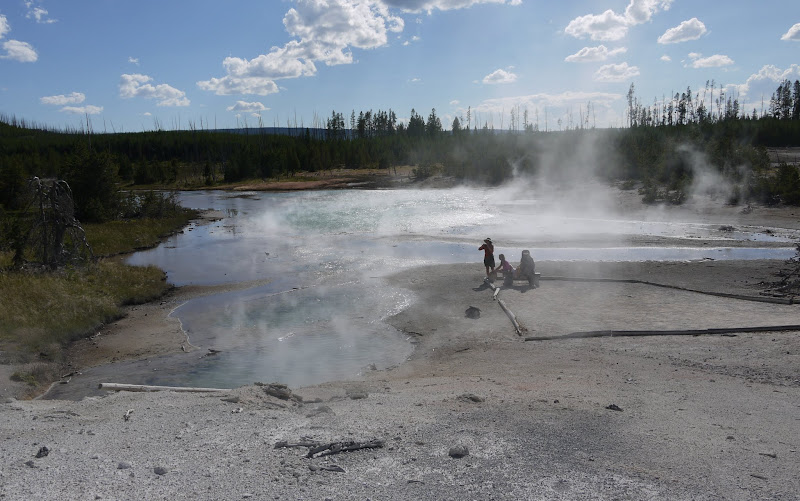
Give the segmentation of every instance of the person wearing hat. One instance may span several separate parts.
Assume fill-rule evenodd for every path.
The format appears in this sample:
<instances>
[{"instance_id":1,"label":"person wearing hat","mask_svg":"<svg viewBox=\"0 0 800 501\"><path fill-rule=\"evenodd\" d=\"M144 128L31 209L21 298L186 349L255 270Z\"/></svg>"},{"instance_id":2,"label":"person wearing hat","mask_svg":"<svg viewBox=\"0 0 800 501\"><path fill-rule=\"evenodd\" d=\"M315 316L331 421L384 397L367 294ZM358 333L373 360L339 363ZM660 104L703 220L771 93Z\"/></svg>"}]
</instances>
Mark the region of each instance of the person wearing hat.
<instances>
[{"instance_id":1,"label":"person wearing hat","mask_svg":"<svg viewBox=\"0 0 800 501\"><path fill-rule=\"evenodd\" d=\"M486 238L482 246L480 246L478 250L484 250L485 255L484 258L484 264L486 268L486 272L487 278L491 278L493 272L495 268L494 251L494 247L491 238Z\"/></svg>"}]
</instances>

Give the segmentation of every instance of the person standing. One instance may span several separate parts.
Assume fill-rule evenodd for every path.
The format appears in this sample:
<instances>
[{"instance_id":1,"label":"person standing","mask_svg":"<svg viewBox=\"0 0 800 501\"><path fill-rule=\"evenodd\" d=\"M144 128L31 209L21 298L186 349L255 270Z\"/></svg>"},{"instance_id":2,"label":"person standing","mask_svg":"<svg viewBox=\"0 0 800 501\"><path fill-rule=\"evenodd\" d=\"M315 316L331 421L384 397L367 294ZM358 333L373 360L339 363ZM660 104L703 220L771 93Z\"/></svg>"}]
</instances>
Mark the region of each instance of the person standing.
<instances>
[{"instance_id":1,"label":"person standing","mask_svg":"<svg viewBox=\"0 0 800 501\"><path fill-rule=\"evenodd\" d=\"M486 268L486 274L487 278L491 278L492 272L493 274L495 268L494 251L494 247L491 238L487 238L483 241L484 243L479 248L478 250L484 250L484 264Z\"/></svg>"}]
</instances>

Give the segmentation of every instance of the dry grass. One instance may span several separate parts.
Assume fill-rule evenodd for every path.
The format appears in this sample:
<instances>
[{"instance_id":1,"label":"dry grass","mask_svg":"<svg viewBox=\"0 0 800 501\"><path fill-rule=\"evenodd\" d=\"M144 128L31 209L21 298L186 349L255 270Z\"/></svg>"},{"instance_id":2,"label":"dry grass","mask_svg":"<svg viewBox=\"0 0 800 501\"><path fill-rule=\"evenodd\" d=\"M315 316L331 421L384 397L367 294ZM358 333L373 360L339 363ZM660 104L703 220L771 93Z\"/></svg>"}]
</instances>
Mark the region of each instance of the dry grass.
<instances>
[{"instance_id":1,"label":"dry grass","mask_svg":"<svg viewBox=\"0 0 800 501\"><path fill-rule=\"evenodd\" d=\"M110 256L156 246L164 237L187 225L190 220L197 217L196 211L185 211L172 217L153 219L148 218L116 221L98 224L83 224L87 239L96 257L97 256Z\"/></svg>"},{"instance_id":2,"label":"dry grass","mask_svg":"<svg viewBox=\"0 0 800 501\"><path fill-rule=\"evenodd\" d=\"M90 333L103 324L118 318L122 315L121 305L144 302L160 296L169 288L162 271L154 267L134 267L111 261L102 261L85 269L64 270L54 273L38 273L10 272L0 274L0 297L4 298L0 304L0 340L14 344L26 351L36 353L54 352L53 345L62 346L73 340Z\"/></svg>"}]
</instances>

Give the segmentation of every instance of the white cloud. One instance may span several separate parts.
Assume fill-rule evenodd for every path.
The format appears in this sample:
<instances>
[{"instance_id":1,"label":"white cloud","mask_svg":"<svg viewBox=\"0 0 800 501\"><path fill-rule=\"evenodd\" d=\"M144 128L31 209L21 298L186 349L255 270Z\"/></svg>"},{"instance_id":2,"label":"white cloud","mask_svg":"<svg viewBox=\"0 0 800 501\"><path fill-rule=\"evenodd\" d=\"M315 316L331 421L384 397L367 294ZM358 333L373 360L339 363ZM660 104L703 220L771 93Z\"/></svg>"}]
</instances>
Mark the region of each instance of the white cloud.
<instances>
[{"instance_id":1,"label":"white cloud","mask_svg":"<svg viewBox=\"0 0 800 501\"><path fill-rule=\"evenodd\" d=\"M85 105L87 106L80 107L64 106L60 111L74 114L87 115L94 115L102 113L104 108L96 106L90 105Z\"/></svg>"},{"instance_id":2,"label":"white cloud","mask_svg":"<svg viewBox=\"0 0 800 501\"><path fill-rule=\"evenodd\" d=\"M707 32L705 25L696 18L681 22L679 26L668 29L656 41L661 44L678 43L698 39Z\"/></svg>"},{"instance_id":3,"label":"white cloud","mask_svg":"<svg viewBox=\"0 0 800 501\"><path fill-rule=\"evenodd\" d=\"M328 65L353 64L353 55L350 48L371 49L388 44L387 32L402 32L404 25L402 18L391 15L386 5L370 0L299 0L294 8L289 10L283 20L287 32L298 39L289 42L282 47L273 47L268 54L260 55L250 60L232 57L227 58L222 62L227 72L227 76L196 82L200 88L220 95L239 94L268 95L279 91L275 80L315 75L317 70L314 62L322 62Z\"/></svg>"},{"instance_id":4,"label":"white cloud","mask_svg":"<svg viewBox=\"0 0 800 501\"><path fill-rule=\"evenodd\" d=\"M48 18L48 12L46 9L39 7L33 7L33 2L26 2L26 5L29 9L25 17L29 19L34 18L38 24L50 24L58 21L54 19Z\"/></svg>"},{"instance_id":5,"label":"white cloud","mask_svg":"<svg viewBox=\"0 0 800 501\"><path fill-rule=\"evenodd\" d=\"M245 112L259 112L266 111L270 108L265 107L261 102L247 102L239 100L233 105L227 108L228 111Z\"/></svg>"},{"instance_id":6,"label":"white cloud","mask_svg":"<svg viewBox=\"0 0 800 501\"><path fill-rule=\"evenodd\" d=\"M702 57L702 55L698 53L690 53L689 58L693 60L688 66L692 68L706 68L728 66L734 64L734 61L726 55L717 54L707 57Z\"/></svg>"},{"instance_id":7,"label":"white cloud","mask_svg":"<svg viewBox=\"0 0 800 501\"><path fill-rule=\"evenodd\" d=\"M795 23L781 38L781 40L788 41L800 41L800 23Z\"/></svg>"},{"instance_id":8,"label":"white cloud","mask_svg":"<svg viewBox=\"0 0 800 501\"><path fill-rule=\"evenodd\" d=\"M420 83L423 81L420 78L416 77L412 78L410 80L411 83Z\"/></svg>"},{"instance_id":9,"label":"white cloud","mask_svg":"<svg viewBox=\"0 0 800 501\"><path fill-rule=\"evenodd\" d=\"M665 54L660 57L660 60L665 62L669 62L672 60L671 57Z\"/></svg>"},{"instance_id":10,"label":"white cloud","mask_svg":"<svg viewBox=\"0 0 800 501\"><path fill-rule=\"evenodd\" d=\"M138 58L130 57L128 59L129 64L130 63L138 66L140 64Z\"/></svg>"},{"instance_id":11,"label":"white cloud","mask_svg":"<svg viewBox=\"0 0 800 501\"><path fill-rule=\"evenodd\" d=\"M625 37L630 27L649 21L653 15L662 10L668 10L673 0L631 0L624 13L620 14L609 9L601 14L589 14L572 19L565 29L565 33L577 38L583 38L588 37L593 40L602 41L612 41L619 40Z\"/></svg>"},{"instance_id":12,"label":"white cloud","mask_svg":"<svg viewBox=\"0 0 800 501\"><path fill-rule=\"evenodd\" d=\"M766 65L761 68L758 73L753 74L742 84L734 84L730 85L739 93L741 103L748 102L747 107L749 108L757 104L759 107L762 97L767 103L779 83L787 79L792 81L800 79L800 65L796 64L792 64L786 69L782 69L772 65Z\"/></svg>"},{"instance_id":13,"label":"white cloud","mask_svg":"<svg viewBox=\"0 0 800 501\"><path fill-rule=\"evenodd\" d=\"M594 15L590 14L573 19L565 29L565 33L577 38L583 38L587 36L593 40L608 41L613 41L621 39L627 35L628 25L626 18L622 15L616 14L610 9L599 15Z\"/></svg>"},{"instance_id":14,"label":"white cloud","mask_svg":"<svg viewBox=\"0 0 800 501\"><path fill-rule=\"evenodd\" d=\"M595 81L602 82L622 82L627 80L640 74L639 68L635 66L629 66L627 62L625 62L618 64L610 64L602 66L596 71L593 77Z\"/></svg>"},{"instance_id":15,"label":"white cloud","mask_svg":"<svg viewBox=\"0 0 800 501\"><path fill-rule=\"evenodd\" d=\"M407 12L419 12L426 11L429 13L436 9L442 11L459 9L472 7L473 5L493 3L494 4L505 4L515 6L522 4L522 0L382 0L388 6L397 8Z\"/></svg>"},{"instance_id":16,"label":"white cloud","mask_svg":"<svg viewBox=\"0 0 800 501\"><path fill-rule=\"evenodd\" d=\"M5 55L0 55L0 59L9 59L21 62L34 62L38 60L38 55L34 48L29 43L16 40L10 40L3 42L2 47L5 52Z\"/></svg>"},{"instance_id":17,"label":"white cloud","mask_svg":"<svg viewBox=\"0 0 800 501\"><path fill-rule=\"evenodd\" d=\"M627 48L622 47L617 49L609 50L603 45L600 45L595 47L584 47L576 53L566 57L564 61L571 62L591 62L604 61L613 56L626 52Z\"/></svg>"},{"instance_id":18,"label":"white cloud","mask_svg":"<svg viewBox=\"0 0 800 501\"><path fill-rule=\"evenodd\" d=\"M62 106L70 104L79 104L85 101L85 94L77 92L73 92L68 95L60 95L40 97L41 104Z\"/></svg>"},{"instance_id":19,"label":"white cloud","mask_svg":"<svg viewBox=\"0 0 800 501\"><path fill-rule=\"evenodd\" d=\"M190 100L185 97L185 92L179 90L166 84L159 84L155 86L149 83L153 78L140 74L122 74L119 86L120 92L120 97L125 98L141 97L148 99L158 99L157 106L189 106Z\"/></svg>"},{"instance_id":20,"label":"white cloud","mask_svg":"<svg viewBox=\"0 0 800 501\"><path fill-rule=\"evenodd\" d=\"M0 14L0 39L2 39L11 29L6 17L4 15Z\"/></svg>"},{"instance_id":21,"label":"white cloud","mask_svg":"<svg viewBox=\"0 0 800 501\"><path fill-rule=\"evenodd\" d=\"M515 82L517 79L517 75L511 72L508 72L502 69L499 69L484 77L482 81L485 84L506 84Z\"/></svg>"},{"instance_id":22,"label":"white cloud","mask_svg":"<svg viewBox=\"0 0 800 501\"><path fill-rule=\"evenodd\" d=\"M449 104L452 106L456 106L461 103L460 102L459 100L451 100Z\"/></svg>"},{"instance_id":23,"label":"white cloud","mask_svg":"<svg viewBox=\"0 0 800 501\"><path fill-rule=\"evenodd\" d=\"M249 60L236 57L228 57L223 62L227 75L196 82L199 88L221 95L242 94L266 95L279 92L276 80L312 76L318 71L315 63L323 63L329 66L355 63L352 48L367 50L388 45L388 32L401 33L406 25L402 17L391 14L390 7L407 12L460 9L483 3L519 5L522 0L297 0L284 16L283 23L288 34L294 38L282 46L272 47L268 53ZM412 37L409 42L417 41L418 37ZM400 43L407 46L408 40Z\"/></svg>"},{"instance_id":24,"label":"white cloud","mask_svg":"<svg viewBox=\"0 0 800 501\"><path fill-rule=\"evenodd\" d=\"M626 9L625 13L626 17L634 24L641 24L650 21L653 15L661 10L669 10L671 4L673 0L632 0Z\"/></svg>"}]
</instances>

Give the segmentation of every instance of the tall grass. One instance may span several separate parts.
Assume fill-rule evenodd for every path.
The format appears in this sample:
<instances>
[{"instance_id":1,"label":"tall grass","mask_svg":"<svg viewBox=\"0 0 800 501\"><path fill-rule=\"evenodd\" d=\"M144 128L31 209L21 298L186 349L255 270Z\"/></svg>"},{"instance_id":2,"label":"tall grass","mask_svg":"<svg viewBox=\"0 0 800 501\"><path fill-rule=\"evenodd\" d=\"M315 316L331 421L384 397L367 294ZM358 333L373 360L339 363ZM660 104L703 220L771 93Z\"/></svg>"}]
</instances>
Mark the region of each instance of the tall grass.
<instances>
[{"instance_id":1,"label":"tall grass","mask_svg":"<svg viewBox=\"0 0 800 501\"><path fill-rule=\"evenodd\" d=\"M197 216L197 211L183 210L169 217L157 218L148 218L112 221L104 223L88 223L83 225L87 239L95 256L110 256L130 252L134 250L152 247L156 246L162 238L178 229L187 225L189 221Z\"/></svg>"},{"instance_id":2,"label":"tall grass","mask_svg":"<svg viewBox=\"0 0 800 501\"><path fill-rule=\"evenodd\" d=\"M0 273L0 336L0 340L17 346L23 350L33 352L50 352L54 344L62 346L92 332L102 324L122 317L122 305L140 303L157 298L169 288L162 271L154 267L134 267L110 260L105 260L83 269L68 269L53 273Z\"/></svg>"}]
</instances>

